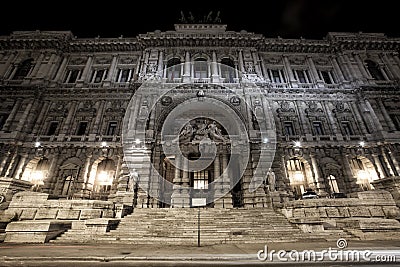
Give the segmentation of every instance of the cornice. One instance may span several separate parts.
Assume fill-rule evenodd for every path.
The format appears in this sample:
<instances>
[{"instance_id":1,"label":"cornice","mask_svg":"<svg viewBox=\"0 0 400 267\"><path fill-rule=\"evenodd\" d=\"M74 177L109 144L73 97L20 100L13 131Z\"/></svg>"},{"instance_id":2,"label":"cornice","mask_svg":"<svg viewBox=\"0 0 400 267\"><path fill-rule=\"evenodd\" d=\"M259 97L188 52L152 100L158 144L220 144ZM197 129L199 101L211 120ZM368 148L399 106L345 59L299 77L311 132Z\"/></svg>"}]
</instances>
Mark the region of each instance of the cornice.
<instances>
[{"instance_id":1,"label":"cornice","mask_svg":"<svg viewBox=\"0 0 400 267\"><path fill-rule=\"evenodd\" d=\"M133 38L126 38L122 37L116 38L76 38L69 32L43 32L36 31L32 32L18 32L14 33L9 36L0 36L0 50L56 50L64 52L119 52L142 51L148 48L159 47L221 47L254 48L264 52L307 53L334 53L339 51L352 50L375 50L396 51L400 51L400 38L390 38L381 33L374 34L352 33L328 33L327 37L322 40L272 38L267 38L260 34L256 34L243 31L239 32L227 31L218 31L216 32L202 31L195 32L169 31L164 32L158 31L141 34Z\"/></svg>"}]
</instances>

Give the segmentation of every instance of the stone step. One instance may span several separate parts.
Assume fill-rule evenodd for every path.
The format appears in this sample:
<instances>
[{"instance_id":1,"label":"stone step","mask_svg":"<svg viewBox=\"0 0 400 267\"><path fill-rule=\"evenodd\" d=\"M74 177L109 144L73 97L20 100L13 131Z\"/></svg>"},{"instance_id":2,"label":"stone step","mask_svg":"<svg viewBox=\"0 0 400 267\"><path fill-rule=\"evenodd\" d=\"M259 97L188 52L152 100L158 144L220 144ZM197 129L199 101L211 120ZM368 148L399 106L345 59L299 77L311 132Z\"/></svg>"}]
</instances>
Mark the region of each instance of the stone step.
<instances>
[{"instance_id":1,"label":"stone step","mask_svg":"<svg viewBox=\"0 0 400 267\"><path fill-rule=\"evenodd\" d=\"M296 242L300 240L335 240L339 237L350 238L351 234L341 231L332 231L318 234L304 233L296 225L291 223L281 214L267 208L241 209L218 209L208 208L200 210L201 239L203 244L237 243L272 242ZM55 242L93 242L116 243L122 242L136 244L197 244L198 209L154 209L137 209L131 214L121 219L117 228L106 233L101 234L94 233L83 235L81 229L72 229L60 236Z\"/></svg>"}]
</instances>

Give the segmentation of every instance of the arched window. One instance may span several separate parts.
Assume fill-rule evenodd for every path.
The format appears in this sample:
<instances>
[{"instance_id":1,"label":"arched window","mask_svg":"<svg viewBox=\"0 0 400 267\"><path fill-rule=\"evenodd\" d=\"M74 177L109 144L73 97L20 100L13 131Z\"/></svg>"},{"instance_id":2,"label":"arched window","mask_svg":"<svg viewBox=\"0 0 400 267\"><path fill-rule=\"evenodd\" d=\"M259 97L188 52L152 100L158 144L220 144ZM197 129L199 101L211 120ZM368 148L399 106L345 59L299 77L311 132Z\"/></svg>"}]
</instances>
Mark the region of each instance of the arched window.
<instances>
[{"instance_id":1,"label":"arched window","mask_svg":"<svg viewBox=\"0 0 400 267\"><path fill-rule=\"evenodd\" d=\"M95 181L94 186L94 191L97 196L96 198L102 199L106 199L106 196L110 193L112 184L115 174L116 166L114 161L110 159L105 159L98 164L97 168Z\"/></svg>"},{"instance_id":2,"label":"arched window","mask_svg":"<svg viewBox=\"0 0 400 267\"><path fill-rule=\"evenodd\" d=\"M376 172L372 163L367 158L363 157L355 157L350 160L350 163L353 174L357 180L357 184L359 185L362 190L369 190L374 189L370 182L379 178Z\"/></svg>"},{"instance_id":3,"label":"arched window","mask_svg":"<svg viewBox=\"0 0 400 267\"><path fill-rule=\"evenodd\" d=\"M330 175L329 174L328 179L330 190L333 193L338 193L340 192L339 189L336 178L334 175Z\"/></svg>"},{"instance_id":4,"label":"arched window","mask_svg":"<svg viewBox=\"0 0 400 267\"><path fill-rule=\"evenodd\" d=\"M208 65L206 59L202 58L199 58L195 60L194 65L194 78L198 78L200 79L204 78L208 78Z\"/></svg>"},{"instance_id":5,"label":"arched window","mask_svg":"<svg viewBox=\"0 0 400 267\"><path fill-rule=\"evenodd\" d=\"M296 198L298 198L304 193L306 188L307 188L306 179L306 175L304 163L300 161L301 160L297 158L293 158L287 161L287 163L288 177L289 175L290 184L292 188Z\"/></svg>"},{"instance_id":6,"label":"arched window","mask_svg":"<svg viewBox=\"0 0 400 267\"><path fill-rule=\"evenodd\" d=\"M17 68L13 77L13 80L20 80L26 77L29 73L32 67L32 63L33 59L27 59L19 64Z\"/></svg>"},{"instance_id":7,"label":"arched window","mask_svg":"<svg viewBox=\"0 0 400 267\"><path fill-rule=\"evenodd\" d=\"M167 80L170 81L174 81L175 78L181 78L181 69L182 65L181 64L181 60L178 58L171 58L167 63L167 74L166 72Z\"/></svg>"},{"instance_id":8,"label":"arched window","mask_svg":"<svg viewBox=\"0 0 400 267\"><path fill-rule=\"evenodd\" d=\"M224 82L230 83L234 82L235 75L235 71L234 67L235 67L233 60L229 58L223 58L221 61L221 77L225 79Z\"/></svg>"},{"instance_id":9,"label":"arched window","mask_svg":"<svg viewBox=\"0 0 400 267\"><path fill-rule=\"evenodd\" d=\"M377 63L370 60L366 60L365 62L367 66L367 68L372 77L376 80L385 80L385 78L382 72L382 71Z\"/></svg>"}]
</instances>

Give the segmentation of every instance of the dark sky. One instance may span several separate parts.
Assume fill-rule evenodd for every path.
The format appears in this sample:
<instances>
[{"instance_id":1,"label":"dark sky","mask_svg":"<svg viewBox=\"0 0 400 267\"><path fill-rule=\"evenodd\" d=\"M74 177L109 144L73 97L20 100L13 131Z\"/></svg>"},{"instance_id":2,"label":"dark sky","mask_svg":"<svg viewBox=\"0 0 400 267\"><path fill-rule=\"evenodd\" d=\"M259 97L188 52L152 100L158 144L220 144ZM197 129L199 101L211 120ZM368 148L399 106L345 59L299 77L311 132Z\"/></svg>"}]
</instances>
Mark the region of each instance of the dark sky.
<instances>
[{"instance_id":1,"label":"dark sky","mask_svg":"<svg viewBox=\"0 0 400 267\"><path fill-rule=\"evenodd\" d=\"M390 0L369 1L347 0L269 0L257 2L253 1L233 0L222 4L216 1L163 1L159 3L147 0L140 1L122 1L118 0L110 1L99 0L94 2L81 0L81 1L72 0L68 1L56 0L50 1L50 6L42 1L30 1L26 3L15 0L6 3L1 2L1 9L6 15L0 17L0 35L7 35L13 31L22 30L70 30L78 37L117 37L122 35L126 37L133 37L138 34L156 30L173 30L173 24L179 22L182 10L186 16L190 10L196 18L201 18L212 12L213 18L220 10L220 17L223 23L228 25L228 30L238 31L243 30L263 34L267 37L271 37L321 39L329 32L336 31L361 32L382 32L392 37L400 37L399 8L395 7L398 1Z\"/></svg>"}]
</instances>

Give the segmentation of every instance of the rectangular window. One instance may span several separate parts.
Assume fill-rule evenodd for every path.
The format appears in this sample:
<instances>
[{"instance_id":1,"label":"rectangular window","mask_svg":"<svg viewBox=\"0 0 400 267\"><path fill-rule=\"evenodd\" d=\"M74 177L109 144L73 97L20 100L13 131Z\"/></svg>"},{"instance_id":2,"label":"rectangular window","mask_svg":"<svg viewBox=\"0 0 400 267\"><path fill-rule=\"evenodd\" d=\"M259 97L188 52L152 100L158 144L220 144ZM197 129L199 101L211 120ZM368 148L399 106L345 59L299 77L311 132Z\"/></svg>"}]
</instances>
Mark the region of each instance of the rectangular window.
<instances>
[{"instance_id":1,"label":"rectangular window","mask_svg":"<svg viewBox=\"0 0 400 267\"><path fill-rule=\"evenodd\" d=\"M124 83L125 82L129 82L131 78L132 74L132 69L118 69L116 80L116 82Z\"/></svg>"},{"instance_id":2,"label":"rectangular window","mask_svg":"<svg viewBox=\"0 0 400 267\"><path fill-rule=\"evenodd\" d=\"M292 136L295 135L295 131L293 126L293 122L284 122L284 134L288 136Z\"/></svg>"},{"instance_id":3,"label":"rectangular window","mask_svg":"<svg viewBox=\"0 0 400 267\"><path fill-rule=\"evenodd\" d=\"M59 123L55 121L54 122L50 122L47 133L48 136L55 135Z\"/></svg>"},{"instance_id":4,"label":"rectangular window","mask_svg":"<svg viewBox=\"0 0 400 267\"><path fill-rule=\"evenodd\" d=\"M268 71L269 72L270 80L275 83L283 83L285 82L285 78L283 74L282 70L277 69L273 69Z\"/></svg>"},{"instance_id":5,"label":"rectangular window","mask_svg":"<svg viewBox=\"0 0 400 267\"><path fill-rule=\"evenodd\" d=\"M316 121L315 121L313 123L314 134L317 135L324 135L323 127L322 122Z\"/></svg>"},{"instance_id":6,"label":"rectangular window","mask_svg":"<svg viewBox=\"0 0 400 267\"><path fill-rule=\"evenodd\" d=\"M193 188L196 189L208 189L208 171L206 170L204 171L194 172L193 175Z\"/></svg>"},{"instance_id":7,"label":"rectangular window","mask_svg":"<svg viewBox=\"0 0 400 267\"><path fill-rule=\"evenodd\" d=\"M342 121L341 123L342 127L342 131L344 135L353 135L353 132L351 127L350 122L346 121Z\"/></svg>"},{"instance_id":8,"label":"rectangular window","mask_svg":"<svg viewBox=\"0 0 400 267\"><path fill-rule=\"evenodd\" d=\"M88 124L88 122L83 122L85 121L79 123L76 135L83 136L81 135L85 135Z\"/></svg>"},{"instance_id":9,"label":"rectangular window","mask_svg":"<svg viewBox=\"0 0 400 267\"><path fill-rule=\"evenodd\" d=\"M208 67L207 62L203 61L196 61L194 67L194 74L195 78L203 79L204 78L208 78Z\"/></svg>"},{"instance_id":10,"label":"rectangular window","mask_svg":"<svg viewBox=\"0 0 400 267\"><path fill-rule=\"evenodd\" d=\"M308 71L306 70L294 70L294 74L296 78L299 83L310 83L311 81L309 77Z\"/></svg>"},{"instance_id":11,"label":"rectangular window","mask_svg":"<svg viewBox=\"0 0 400 267\"><path fill-rule=\"evenodd\" d=\"M105 69L97 69L99 70L94 70L92 74L91 81L91 83L99 83L103 81L106 77L107 73L107 70Z\"/></svg>"},{"instance_id":12,"label":"rectangular window","mask_svg":"<svg viewBox=\"0 0 400 267\"><path fill-rule=\"evenodd\" d=\"M74 83L79 79L81 74L81 70L79 69L71 69L69 70L68 70L65 78L64 83Z\"/></svg>"},{"instance_id":13,"label":"rectangular window","mask_svg":"<svg viewBox=\"0 0 400 267\"><path fill-rule=\"evenodd\" d=\"M327 84L333 84L334 82L332 75L330 71L320 71L320 75L323 81Z\"/></svg>"},{"instance_id":14,"label":"rectangular window","mask_svg":"<svg viewBox=\"0 0 400 267\"><path fill-rule=\"evenodd\" d=\"M117 123L118 122L109 122L107 130L107 133L105 133L109 136L111 136L116 135Z\"/></svg>"}]
</instances>

